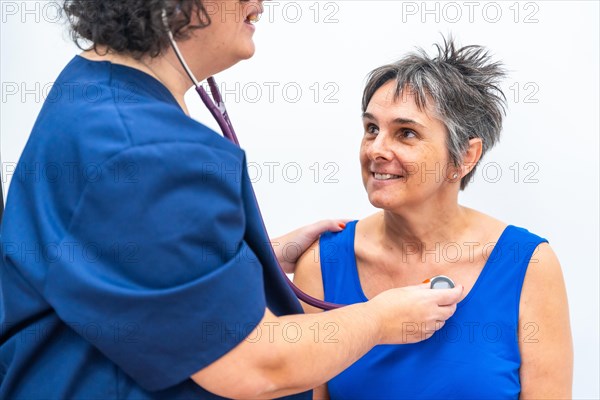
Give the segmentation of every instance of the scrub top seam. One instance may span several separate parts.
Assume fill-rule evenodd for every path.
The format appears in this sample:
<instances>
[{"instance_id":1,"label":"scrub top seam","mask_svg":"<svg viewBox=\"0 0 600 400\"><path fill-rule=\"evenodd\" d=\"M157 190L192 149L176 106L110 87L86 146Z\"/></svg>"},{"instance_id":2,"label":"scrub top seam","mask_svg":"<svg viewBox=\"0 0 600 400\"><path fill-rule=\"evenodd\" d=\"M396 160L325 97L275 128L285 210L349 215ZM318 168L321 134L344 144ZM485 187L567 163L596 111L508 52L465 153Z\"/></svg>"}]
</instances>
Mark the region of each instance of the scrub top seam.
<instances>
[{"instance_id":1,"label":"scrub top seam","mask_svg":"<svg viewBox=\"0 0 600 400\"><path fill-rule=\"evenodd\" d=\"M124 130L125 136L127 137L130 147L133 143L133 139L130 131L128 127L125 123L121 110L116 103L117 102L112 102L113 106L115 109L119 117L119 121ZM114 79L113 74L114 76L112 64L111 62L109 81L108 79L108 86L112 89L114 89L113 83Z\"/></svg>"}]
</instances>

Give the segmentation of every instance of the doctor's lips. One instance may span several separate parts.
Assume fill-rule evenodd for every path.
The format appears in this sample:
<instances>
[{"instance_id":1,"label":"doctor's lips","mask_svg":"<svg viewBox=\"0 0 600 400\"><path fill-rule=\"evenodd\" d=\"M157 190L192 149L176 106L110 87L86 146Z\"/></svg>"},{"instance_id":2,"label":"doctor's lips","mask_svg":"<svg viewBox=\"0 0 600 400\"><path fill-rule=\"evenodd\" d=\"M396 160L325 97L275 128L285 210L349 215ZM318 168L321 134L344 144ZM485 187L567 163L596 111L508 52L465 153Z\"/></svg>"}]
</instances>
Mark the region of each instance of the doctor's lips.
<instances>
[{"instance_id":1,"label":"doctor's lips","mask_svg":"<svg viewBox=\"0 0 600 400\"><path fill-rule=\"evenodd\" d=\"M258 22L260 19L260 14L252 14L248 16L246 20L246 23L254 24Z\"/></svg>"},{"instance_id":2,"label":"doctor's lips","mask_svg":"<svg viewBox=\"0 0 600 400\"><path fill-rule=\"evenodd\" d=\"M260 19L263 11L262 9L260 10L256 10L251 12L246 18L245 23L254 24L258 22Z\"/></svg>"}]
</instances>

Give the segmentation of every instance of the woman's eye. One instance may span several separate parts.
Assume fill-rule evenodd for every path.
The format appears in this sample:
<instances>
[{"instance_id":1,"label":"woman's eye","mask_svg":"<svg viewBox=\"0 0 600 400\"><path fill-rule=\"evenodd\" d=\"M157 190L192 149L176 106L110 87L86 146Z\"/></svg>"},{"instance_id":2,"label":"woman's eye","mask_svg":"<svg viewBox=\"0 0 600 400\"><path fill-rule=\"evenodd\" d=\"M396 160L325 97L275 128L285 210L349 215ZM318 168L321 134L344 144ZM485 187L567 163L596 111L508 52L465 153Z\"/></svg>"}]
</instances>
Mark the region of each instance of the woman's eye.
<instances>
[{"instance_id":1,"label":"woman's eye","mask_svg":"<svg viewBox=\"0 0 600 400\"><path fill-rule=\"evenodd\" d=\"M417 137L417 135L413 130L407 129L403 129L401 133L404 138L413 138Z\"/></svg>"},{"instance_id":2,"label":"woman's eye","mask_svg":"<svg viewBox=\"0 0 600 400\"><path fill-rule=\"evenodd\" d=\"M366 131L367 133L375 135L379 133L379 129L376 125L370 124L368 124L366 128Z\"/></svg>"}]
</instances>

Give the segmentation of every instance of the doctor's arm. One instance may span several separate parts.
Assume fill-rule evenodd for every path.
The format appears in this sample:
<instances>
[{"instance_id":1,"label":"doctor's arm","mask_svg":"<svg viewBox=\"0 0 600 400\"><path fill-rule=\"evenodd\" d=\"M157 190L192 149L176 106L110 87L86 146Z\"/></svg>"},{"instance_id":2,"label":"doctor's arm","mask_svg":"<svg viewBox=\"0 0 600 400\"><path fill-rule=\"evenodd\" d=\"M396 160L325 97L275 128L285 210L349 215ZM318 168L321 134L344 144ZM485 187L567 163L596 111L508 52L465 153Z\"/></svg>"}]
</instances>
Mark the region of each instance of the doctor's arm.
<instances>
[{"instance_id":1,"label":"doctor's arm","mask_svg":"<svg viewBox=\"0 0 600 400\"><path fill-rule=\"evenodd\" d=\"M99 257L91 260L79 252L76 259L60 258L50 268L44 287L45 298L63 319L79 326L96 323L103 332L113 332L114 327L135 327L133 340L115 340L114 335L100 335L89 341L124 372L148 391L164 390L191 378L206 390L229 398L271 398L305 391L322 384L348 366L376 344L415 342L430 336L439 320L446 321L454 311L461 291L455 290L435 291L405 288L382 293L371 301L320 314L276 316L267 308L262 268L249 245L244 240L244 212L239 178L226 180L219 174L207 174L204 165L222 165L225 171L240 170L241 155L201 143L161 143L130 147L104 163L101 178L87 184L62 241L82 248L105 237ZM123 171L132 164L138 169L134 180L114 179L114 171ZM215 333L213 328L229 329L242 324L247 337ZM134 254L114 254L114 243L135 250ZM403 332L404 322L414 322L423 332ZM331 327L337 330L332 337Z\"/></svg>"},{"instance_id":2,"label":"doctor's arm","mask_svg":"<svg viewBox=\"0 0 600 400\"><path fill-rule=\"evenodd\" d=\"M455 310L455 304L461 293L461 289L432 291L423 287L408 287L385 292L366 303L356 304L326 312L278 317L267 309L263 319L255 330L235 348L224 356L192 376L193 380L205 389L222 396L233 398L274 398L305 391L324 384L349 366L376 345L380 344L416 342L429 337L434 330L442 327L435 320L445 321ZM415 334L403 332L404 322L416 322L419 327L428 327L423 331Z\"/></svg>"},{"instance_id":3,"label":"doctor's arm","mask_svg":"<svg viewBox=\"0 0 600 400\"><path fill-rule=\"evenodd\" d=\"M538 246L529 264L523 285L520 303L519 328L518 336L522 362L520 370L521 388L520 399L564 399L572 397L573 362L573 350L566 290L559 262L555 254L547 243L543 243Z\"/></svg>"}]
</instances>

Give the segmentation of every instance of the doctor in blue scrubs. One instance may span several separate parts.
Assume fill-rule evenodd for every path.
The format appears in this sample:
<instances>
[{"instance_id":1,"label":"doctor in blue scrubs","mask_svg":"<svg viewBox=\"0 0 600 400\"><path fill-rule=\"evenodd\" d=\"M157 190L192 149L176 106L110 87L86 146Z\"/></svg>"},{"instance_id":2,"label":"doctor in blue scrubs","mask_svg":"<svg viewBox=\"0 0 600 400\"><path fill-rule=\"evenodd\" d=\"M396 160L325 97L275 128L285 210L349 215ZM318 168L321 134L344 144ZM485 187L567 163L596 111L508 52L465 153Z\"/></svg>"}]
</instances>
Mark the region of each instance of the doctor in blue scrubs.
<instances>
[{"instance_id":1,"label":"doctor in blue scrubs","mask_svg":"<svg viewBox=\"0 0 600 400\"><path fill-rule=\"evenodd\" d=\"M167 24L196 78L204 79L254 55L254 22L262 10L262 1L140 0L107 1L69 0L64 5L75 41L92 45L69 62L58 78L39 115L12 180L1 228L0 302L0 399L154 399L311 397L310 389L331 379L378 344L411 343L428 338L453 314L462 288L434 291L420 285L389 290L369 301L324 313L306 315L281 275L259 217L242 150L213 131L189 117L183 97L192 84L170 46L162 15L166 10ZM306 248L325 230L340 230L339 221L326 221L300 229L280 239ZM280 260L291 273L295 260Z\"/></svg>"}]
</instances>

